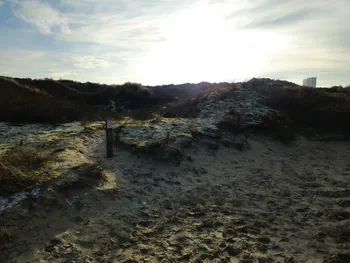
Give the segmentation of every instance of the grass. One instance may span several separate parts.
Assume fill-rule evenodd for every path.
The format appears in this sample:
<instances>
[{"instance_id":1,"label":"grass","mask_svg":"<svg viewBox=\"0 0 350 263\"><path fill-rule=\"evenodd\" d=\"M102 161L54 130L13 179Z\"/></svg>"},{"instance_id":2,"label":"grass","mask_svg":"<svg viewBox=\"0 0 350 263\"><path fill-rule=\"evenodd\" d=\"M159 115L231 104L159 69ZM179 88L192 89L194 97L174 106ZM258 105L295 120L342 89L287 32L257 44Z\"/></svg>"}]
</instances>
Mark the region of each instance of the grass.
<instances>
[{"instance_id":1,"label":"grass","mask_svg":"<svg viewBox=\"0 0 350 263\"><path fill-rule=\"evenodd\" d=\"M60 176L60 173L54 170L50 169L50 165L54 160L53 155L54 149L49 150L47 146L31 147L18 145L8 150L0 155L0 196L9 196L18 192L25 191L44 184ZM97 182L106 180L106 172L104 168L97 164L86 163L78 166L76 169L73 169L78 176L79 179L77 184L81 184L83 186L88 186L93 185Z\"/></svg>"},{"instance_id":2,"label":"grass","mask_svg":"<svg viewBox=\"0 0 350 263\"><path fill-rule=\"evenodd\" d=\"M0 155L0 196L9 195L25 189L29 189L52 179L57 176L57 173L50 171L47 166L48 163L51 159L50 152L43 148L36 148L21 146L17 146L8 150L4 153Z\"/></svg>"}]
</instances>

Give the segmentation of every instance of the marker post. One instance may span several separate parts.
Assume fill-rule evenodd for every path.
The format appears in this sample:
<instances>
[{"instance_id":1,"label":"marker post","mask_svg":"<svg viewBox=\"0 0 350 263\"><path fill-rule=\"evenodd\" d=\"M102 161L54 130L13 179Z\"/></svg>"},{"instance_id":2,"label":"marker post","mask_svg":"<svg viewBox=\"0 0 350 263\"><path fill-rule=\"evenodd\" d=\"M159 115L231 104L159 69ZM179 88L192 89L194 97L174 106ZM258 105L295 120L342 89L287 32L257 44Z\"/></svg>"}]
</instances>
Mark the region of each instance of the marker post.
<instances>
[{"instance_id":1,"label":"marker post","mask_svg":"<svg viewBox=\"0 0 350 263\"><path fill-rule=\"evenodd\" d=\"M110 120L106 120L106 154L107 158L113 158L113 136L112 121Z\"/></svg>"}]
</instances>

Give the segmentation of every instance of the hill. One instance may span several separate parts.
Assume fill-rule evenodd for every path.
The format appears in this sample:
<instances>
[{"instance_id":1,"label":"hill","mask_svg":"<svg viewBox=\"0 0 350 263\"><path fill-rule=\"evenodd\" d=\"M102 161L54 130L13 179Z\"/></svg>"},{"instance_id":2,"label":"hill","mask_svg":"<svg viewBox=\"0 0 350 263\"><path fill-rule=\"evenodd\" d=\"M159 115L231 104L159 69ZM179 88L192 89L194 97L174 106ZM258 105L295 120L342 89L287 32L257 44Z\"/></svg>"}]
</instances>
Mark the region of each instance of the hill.
<instances>
[{"instance_id":1,"label":"hill","mask_svg":"<svg viewBox=\"0 0 350 263\"><path fill-rule=\"evenodd\" d=\"M84 83L65 80L56 81L51 79L27 79L0 77L0 108L2 113L0 117L0 121L11 122L50 122L54 123L59 122L66 122L87 119L91 120L100 119L107 114L111 114L110 110L113 108L114 115L127 113L128 112L138 110L143 112L156 111L164 105L169 102L184 98L216 85L208 83L175 85L170 85L150 87L135 83L126 83L123 85L109 85L93 83L88 82Z\"/></svg>"},{"instance_id":2,"label":"hill","mask_svg":"<svg viewBox=\"0 0 350 263\"><path fill-rule=\"evenodd\" d=\"M348 161L350 132L348 121L350 114L349 88L314 89L306 88L285 81L266 79L253 79L244 83L207 83L159 86L151 87L133 83L112 86L68 81L36 80L2 78L0 84L1 118L13 121L44 122L100 119L112 113L114 158L105 158L106 147L104 122L74 122L57 125L0 123L0 262L248 262L349 262L350 226L350 166Z\"/></svg>"},{"instance_id":3,"label":"hill","mask_svg":"<svg viewBox=\"0 0 350 263\"><path fill-rule=\"evenodd\" d=\"M86 104L81 103L77 104L61 96L56 96L45 90L38 88L41 86L31 85L32 83L26 80L4 78L0 78L0 113L1 111L0 121L11 122L39 122L43 123L50 122L68 122L84 118L84 116L92 116L94 114L94 110ZM65 89L61 87L54 87L62 91Z\"/></svg>"},{"instance_id":4,"label":"hill","mask_svg":"<svg viewBox=\"0 0 350 263\"><path fill-rule=\"evenodd\" d=\"M1 112L0 121L11 122L45 122L52 123L82 120L99 120L111 115L115 118L119 116L127 116L137 119L152 119L156 114L169 118L179 117L184 118L193 118L201 116L201 112L208 111L224 114L226 119L235 118L240 114L242 119L251 118L245 113L250 112L257 117L255 98L259 97L259 105L263 105L269 109L279 112L278 116L284 116L286 121L298 130L302 129L305 131L309 129L325 132L333 132L350 133L350 125L348 121L350 115L350 88L334 87L329 89L325 88L306 88L287 81L264 79L255 79L242 83L212 83L204 82L196 84L189 83L178 85L146 86L136 83L126 83L122 85L107 85L88 82L84 83L65 80L58 80L44 79L38 80L0 77L0 108ZM245 104L243 112L236 111L238 103ZM237 98L237 90L246 95ZM232 112L235 107L236 112Z\"/></svg>"}]
</instances>

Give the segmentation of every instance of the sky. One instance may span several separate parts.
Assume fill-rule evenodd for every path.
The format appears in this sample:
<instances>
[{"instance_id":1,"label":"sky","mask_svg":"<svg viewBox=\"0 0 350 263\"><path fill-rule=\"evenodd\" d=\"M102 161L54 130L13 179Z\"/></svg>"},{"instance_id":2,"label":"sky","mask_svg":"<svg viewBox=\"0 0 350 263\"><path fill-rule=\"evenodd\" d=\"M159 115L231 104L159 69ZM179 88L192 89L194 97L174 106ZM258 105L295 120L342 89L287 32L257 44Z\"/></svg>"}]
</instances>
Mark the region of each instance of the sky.
<instances>
[{"instance_id":1,"label":"sky","mask_svg":"<svg viewBox=\"0 0 350 263\"><path fill-rule=\"evenodd\" d=\"M189 0L0 0L0 75L18 77L67 79L113 84L121 84L128 81L141 83L145 85L176 84L189 82L194 83L203 81L216 82L246 81L253 77L265 77L288 80L300 84L304 78L316 76L318 80L318 86L350 85L350 0Z\"/></svg>"}]
</instances>

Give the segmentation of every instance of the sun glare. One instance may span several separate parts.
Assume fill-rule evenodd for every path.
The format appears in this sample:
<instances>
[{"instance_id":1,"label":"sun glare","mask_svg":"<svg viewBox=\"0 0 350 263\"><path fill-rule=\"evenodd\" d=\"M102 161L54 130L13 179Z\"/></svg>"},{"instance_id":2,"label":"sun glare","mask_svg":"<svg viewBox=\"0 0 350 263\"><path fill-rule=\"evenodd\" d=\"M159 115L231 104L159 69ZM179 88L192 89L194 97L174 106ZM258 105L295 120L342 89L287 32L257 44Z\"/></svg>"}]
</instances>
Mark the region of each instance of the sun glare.
<instances>
[{"instance_id":1,"label":"sun glare","mask_svg":"<svg viewBox=\"0 0 350 263\"><path fill-rule=\"evenodd\" d=\"M194 5L190 8L167 19L162 27L162 32L166 38L166 41L155 44L143 59L140 70L143 75L143 82L149 84L162 82L166 83L170 82L175 83L209 81L225 81L244 79L254 76L260 72L265 64L269 55L284 46L286 41L278 35L267 34L262 32L247 32L235 30L233 22L225 19L227 13L223 6L215 7L211 6L207 1Z\"/></svg>"}]
</instances>

